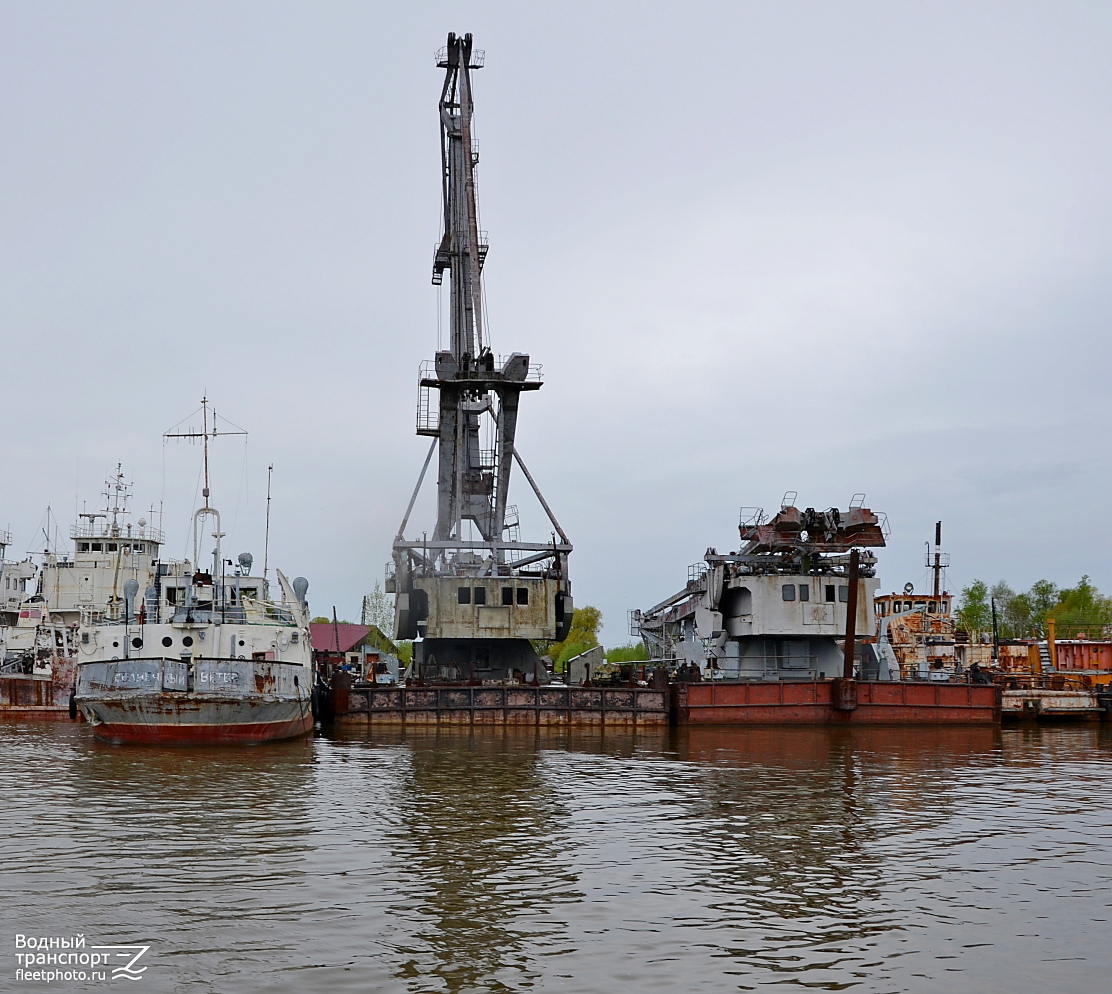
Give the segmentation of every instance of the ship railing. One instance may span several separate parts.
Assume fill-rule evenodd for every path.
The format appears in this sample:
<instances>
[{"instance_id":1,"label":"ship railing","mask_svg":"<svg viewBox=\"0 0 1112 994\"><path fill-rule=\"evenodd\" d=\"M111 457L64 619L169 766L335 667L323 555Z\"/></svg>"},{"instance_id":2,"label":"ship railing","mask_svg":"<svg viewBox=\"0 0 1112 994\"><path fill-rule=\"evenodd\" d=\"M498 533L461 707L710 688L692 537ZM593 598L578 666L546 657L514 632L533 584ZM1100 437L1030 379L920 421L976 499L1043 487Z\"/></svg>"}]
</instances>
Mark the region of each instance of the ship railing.
<instances>
[{"instance_id":1,"label":"ship railing","mask_svg":"<svg viewBox=\"0 0 1112 994\"><path fill-rule=\"evenodd\" d=\"M485 50L477 49L472 48L468 68L473 69L479 69L483 68L485 61ZM436 64L438 68L448 68L448 51L446 46L437 50L435 54Z\"/></svg>"},{"instance_id":2,"label":"ship railing","mask_svg":"<svg viewBox=\"0 0 1112 994\"><path fill-rule=\"evenodd\" d=\"M543 382L543 364L530 362L527 374L525 378L525 382ZM495 358L495 368L499 369L503 368L505 364L511 357L510 355L497 355Z\"/></svg>"},{"instance_id":3,"label":"ship railing","mask_svg":"<svg viewBox=\"0 0 1112 994\"><path fill-rule=\"evenodd\" d=\"M75 524L70 527L69 535L71 539L105 539L125 542L130 541L148 541L163 544L165 540L163 531L150 525L140 526L113 526L105 522Z\"/></svg>"}]
</instances>

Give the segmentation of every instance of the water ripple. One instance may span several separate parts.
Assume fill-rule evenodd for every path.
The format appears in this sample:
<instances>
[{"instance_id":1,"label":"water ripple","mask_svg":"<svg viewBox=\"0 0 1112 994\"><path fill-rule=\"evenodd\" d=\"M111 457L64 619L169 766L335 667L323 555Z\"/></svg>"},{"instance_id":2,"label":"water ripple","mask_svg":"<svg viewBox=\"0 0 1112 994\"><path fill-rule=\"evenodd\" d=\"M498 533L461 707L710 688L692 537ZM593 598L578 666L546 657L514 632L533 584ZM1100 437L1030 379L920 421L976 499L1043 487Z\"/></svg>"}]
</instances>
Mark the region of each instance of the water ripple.
<instances>
[{"instance_id":1,"label":"water ripple","mask_svg":"<svg viewBox=\"0 0 1112 994\"><path fill-rule=\"evenodd\" d=\"M15 935L88 935L90 942L151 943L143 985L153 991L598 991L844 990L899 991L1100 990L1112 964L1105 933L1112 914L1112 731L1106 728L980 729L693 729L633 735L460 729L337 735L243 751L128 749L98 745L83 726L0 722L0 904L10 951Z\"/></svg>"}]
</instances>

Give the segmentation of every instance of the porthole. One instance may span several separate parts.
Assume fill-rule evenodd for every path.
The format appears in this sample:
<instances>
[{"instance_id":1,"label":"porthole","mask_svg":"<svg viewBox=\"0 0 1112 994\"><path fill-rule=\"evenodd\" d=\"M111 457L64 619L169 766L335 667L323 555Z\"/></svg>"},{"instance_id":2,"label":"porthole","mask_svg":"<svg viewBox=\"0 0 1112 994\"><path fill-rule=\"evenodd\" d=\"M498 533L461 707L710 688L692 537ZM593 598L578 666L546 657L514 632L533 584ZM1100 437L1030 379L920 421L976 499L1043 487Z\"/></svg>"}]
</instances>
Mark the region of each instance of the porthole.
<instances>
[{"instance_id":1,"label":"porthole","mask_svg":"<svg viewBox=\"0 0 1112 994\"><path fill-rule=\"evenodd\" d=\"M117 648L119 647L119 643L118 641L114 641L113 644L113 648Z\"/></svg>"},{"instance_id":2,"label":"porthole","mask_svg":"<svg viewBox=\"0 0 1112 994\"><path fill-rule=\"evenodd\" d=\"M141 649L143 646L143 638L137 637L133 638L131 643L133 648L137 649Z\"/></svg>"},{"instance_id":3,"label":"porthole","mask_svg":"<svg viewBox=\"0 0 1112 994\"><path fill-rule=\"evenodd\" d=\"M172 646L173 642L173 638L167 636L162 639L162 643L164 647L168 647Z\"/></svg>"},{"instance_id":4,"label":"porthole","mask_svg":"<svg viewBox=\"0 0 1112 994\"><path fill-rule=\"evenodd\" d=\"M238 641L238 645L241 647L245 647L245 641L241 639L241 640Z\"/></svg>"},{"instance_id":5,"label":"porthole","mask_svg":"<svg viewBox=\"0 0 1112 994\"><path fill-rule=\"evenodd\" d=\"M183 637L182 642L184 646L188 647L192 646L194 641L192 637L187 635Z\"/></svg>"}]
</instances>

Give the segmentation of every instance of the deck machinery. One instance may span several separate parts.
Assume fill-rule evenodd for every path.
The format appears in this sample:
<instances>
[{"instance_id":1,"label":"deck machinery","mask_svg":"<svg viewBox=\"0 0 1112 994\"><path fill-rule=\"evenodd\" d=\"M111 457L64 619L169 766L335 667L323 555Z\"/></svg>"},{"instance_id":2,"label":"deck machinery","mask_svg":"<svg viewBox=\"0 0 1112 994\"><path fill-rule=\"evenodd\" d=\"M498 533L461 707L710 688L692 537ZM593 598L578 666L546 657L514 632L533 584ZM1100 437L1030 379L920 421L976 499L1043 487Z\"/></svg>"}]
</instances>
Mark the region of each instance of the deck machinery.
<instances>
[{"instance_id":1,"label":"deck machinery","mask_svg":"<svg viewBox=\"0 0 1112 994\"><path fill-rule=\"evenodd\" d=\"M442 157L443 235L434 255L432 283L441 286L445 271L449 274L450 345L420 367L416 433L434 438L396 539L387 575L387 590L395 593L395 628L398 639L415 639L412 678L430 682L544 681L545 677L531 640L566 639L572 620L572 601L566 561L573 548L516 450L515 438L521 394L541 388L540 369L523 353L494 356L483 320L482 272L489 244L478 223L475 175L478 156L472 128L473 106L472 73L483 66L483 53L473 47L472 36L449 34L446 47L437 54L437 64L445 73L439 104ZM511 472L515 460L552 524L550 541L521 541L516 507L508 503ZM408 540L404 533L433 455L438 452L436 530Z\"/></svg>"},{"instance_id":2,"label":"deck machinery","mask_svg":"<svg viewBox=\"0 0 1112 994\"><path fill-rule=\"evenodd\" d=\"M846 635L849 608L856 601L856 636L872 636L874 629L873 596L879 583L875 576L876 557L870 551L858 554L857 597L850 597L851 554L855 551L885 546L886 520L862 505L863 495L856 495L848 509L797 509L794 492L787 493L780 510L769 520L759 508L742 508L740 526L741 550L726 555L708 548L704 561L690 568L687 586L647 611L633 611L630 632L641 637L653 659L700 674L708 670L718 678L752 680L809 680L837 678L843 674L843 650L838 641ZM880 672L871 646L864 646L860 674L867 679L889 679L890 674Z\"/></svg>"}]
</instances>

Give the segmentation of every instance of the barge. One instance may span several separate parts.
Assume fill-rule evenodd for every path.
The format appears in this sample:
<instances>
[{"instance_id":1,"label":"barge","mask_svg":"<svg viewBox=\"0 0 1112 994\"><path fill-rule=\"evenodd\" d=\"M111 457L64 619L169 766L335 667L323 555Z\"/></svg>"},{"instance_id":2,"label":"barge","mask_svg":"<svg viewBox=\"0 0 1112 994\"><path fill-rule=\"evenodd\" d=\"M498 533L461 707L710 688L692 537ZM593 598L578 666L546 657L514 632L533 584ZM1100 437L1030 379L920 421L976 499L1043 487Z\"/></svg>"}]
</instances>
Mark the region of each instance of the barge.
<instances>
[{"instance_id":1,"label":"barge","mask_svg":"<svg viewBox=\"0 0 1112 994\"><path fill-rule=\"evenodd\" d=\"M864 506L864 495L856 495L847 509L797 508L795 492L789 492L771 519L760 508L742 508L739 526L741 549L724 555L709 548L702 562L690 568L686 586L652 608L631 614L631 633L641 637L652 661L667 668L676 677L671 693L671 718L677 724L999 724L1002 711L1002 691L976 672L933 669L905 668L884 641L875 639L876 549L886 545L887 519Z\"/></svg>"}]
</instances>

